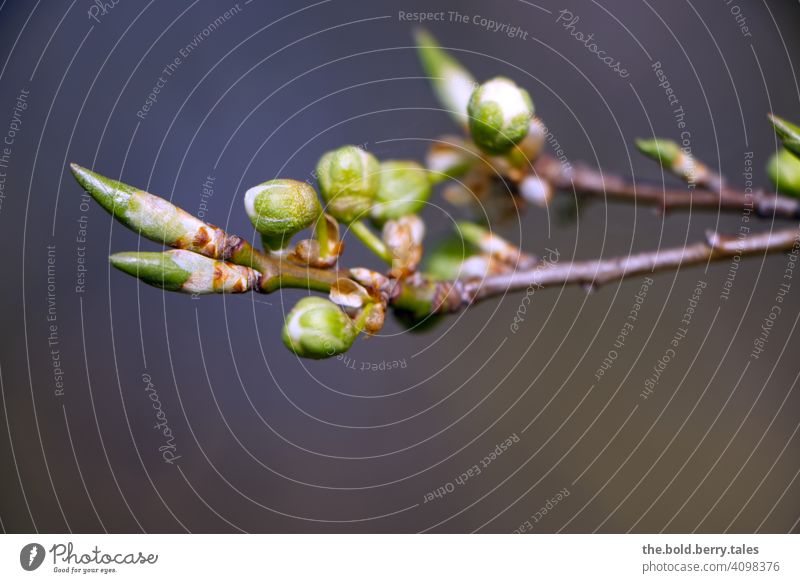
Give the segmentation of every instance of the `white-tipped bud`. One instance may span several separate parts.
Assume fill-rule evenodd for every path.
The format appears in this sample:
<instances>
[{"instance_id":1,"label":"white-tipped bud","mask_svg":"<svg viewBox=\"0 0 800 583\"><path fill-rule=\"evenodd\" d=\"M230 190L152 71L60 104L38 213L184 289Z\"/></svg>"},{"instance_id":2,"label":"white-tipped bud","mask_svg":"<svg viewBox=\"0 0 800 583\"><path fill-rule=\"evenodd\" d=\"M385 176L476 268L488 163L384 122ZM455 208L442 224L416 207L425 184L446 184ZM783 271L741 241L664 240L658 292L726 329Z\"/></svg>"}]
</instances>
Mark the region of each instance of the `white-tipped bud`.
<instances>
[{"instance_id":1,"label":"white-tipped bud","mask_svg":"<svg viewBox=\"0 0 800 583\"><path fill-rule=\"evenodd\" d=\"M351 346L357 334L357 329L349 317L335 304L327 299L316 297L307 297L300 300L287 316L282 335L283 343L297 355L306 358L319 359L328 358L347 351Z\"/></svg>"},{"instance_id":2,"label":"white-tipped bud","mask_svg":"<svg viewBox=\"0 0 800 583\"><path fill-rule=\"evenodd\" d=\"M266 244L273 250L283 249L297 232L310 226L320 215L321 207L314 189L308 183L287 179L277 179L265 182L249 189L244 196L245 209L252 223Z\"/></svg>"},{"instance_id":3,"label":"white-tipped bud","mask_svg":"<svg viewBox=\"0 0 800 583\"><path fill-rule=\"evenodd\" d=\"M550 203L553 197L553 189L550 183L537 176L532 175L528 175L519 183L518 188L520 194L525 201L540 207L547 207Z\"/></svg>"},{"instance_id":4,"label":"white-tipped bud","mask_svg":"<svg viewBox=\"0 0 800 583\"><path fill-rule=\"evenodd\" d=\"M502 77L497 77L484 83L475 89L468 103L469 125L472 137L476 144L487 153L497 155L506 153L526 136L530 127L530 120L533 115L534 107L529 94L509 79Z\"/></svg>"}]
</instances>

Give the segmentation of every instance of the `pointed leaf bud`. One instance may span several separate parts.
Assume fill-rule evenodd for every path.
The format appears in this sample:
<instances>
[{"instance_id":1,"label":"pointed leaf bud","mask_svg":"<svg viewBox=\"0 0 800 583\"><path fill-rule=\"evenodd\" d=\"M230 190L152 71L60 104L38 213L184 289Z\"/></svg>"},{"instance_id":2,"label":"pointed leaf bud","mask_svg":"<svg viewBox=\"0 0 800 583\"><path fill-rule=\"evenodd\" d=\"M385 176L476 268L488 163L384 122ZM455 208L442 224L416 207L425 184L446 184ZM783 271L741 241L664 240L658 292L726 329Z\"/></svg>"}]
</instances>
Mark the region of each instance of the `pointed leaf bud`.
<instances>
[{"instance_id":1,"label":"pointed leaf bud","mask_svg":"<svg viewBox=\"0 0 800 583\"><path fill-rule=\"evenodd\" d=\"M316 359L328 358L347 351L351 346L357 335L357 329L349 317L330 300L318 297L305 297L298 302L287 316L283 329L282 338L285 345L300 357Z\"/></svg>"},{"instance_id":2,"label":"pointed leaf bud","mask_svg":"<svg viewBox=\"0 0 800 583\"><path fill-rule=\"evenodd\" d=\"M635 142L637 147L641 153L657 162L666 169L670 169L679 163L682 153L681 149L678 144L670 140L656 138L654 139L639 139Z\"/></svg>"},{"instance_id":3,"label":"pointed leaf bud","mask_svg":"<svg viewBox=\"0 0 800 583\"><path fill-rule=\"evenodd\" d=\"M504 77L497 77L480 85L472 94L468 104L469 126L473 140L484 152L497 155L506 153L515 145L525 138L530 128L530 120L533 115L534 107L528 92L518 86L512 81Z\"/></svg>"},{"instance_id":4,"label":"pointed leaf bud","mask_svg":"<svg viewBox=\"0 0 800 583\"><path fill-rule=\"evenodd\" d=\"M714 190L721 188L722 184L722 179L694 157L689 151L683 149L675 142L668 140L655 138L647 140L636 140L637 147L643 154L659 163L664 169L688 183Z\"/></svg>"},{"instance_id":5,"label":"pointed leaf bud","mask_svg":"<svg viewBox=\"0 0 800 583\"><path fill-rule=\"evenodd\" d=\"M108 178L75 164L71 164L71 170L75 178L91 196L120 222L141 235L159 243L180 249L185 249L213 258L224 258L230 253L232 245L242 241L236 237L230 237L221 229L205 223L162 198L117 181Z\"/></svg>"},{"instance_id":6,"label":"pointed leaf bud","mask_svg":"<svg viewBox=\"0 0 800 583\"><path fill-rule=\"evenodd\" d=\"M382 224L386 221L417 213L423 208L431 193L431 186L427 170L417 163L412 161L388 160L380 164L379 186L371 213L372 220L378 224Z\"/></svg>"},{"instance_id":7,"label":"pointed leaf bud","mask_svg":"<svg viewBox=\"0 0 800 583\"><path fill-rule=\"evenodd\" d=\"M110 258L111 264L116 268L140 279L150 285L172 291L194 294L225 293L240 293L257 289L259 274L250 268L211 259L189 251L181 250L172 250L165 252L126 252L114 254Z\"/></svg>"},{"instance_id":8,"label":"pointed leaf bud","mask_svg":"<svg viewBox=\"0 0 800 583\"><path fill-rule=\"evenodd\" d=\"M456 234L452 234L437 244L430 253L426 254L425 263L425 271L426 275L436 280L451 281L459 278L462 265L465 260L479 253L479 249L464 238Z\"/></svg>"},{"instance_id":9,"label":"pointed leaf bud","mask_svg":"<svg viewBox=\"0 0 800 583\"><path fill-rule=\"evenodd\" d=\"M768 175L778 191L796 197L800 197L800 160L791 153L785 149L781 149L780 151L773 155L768 163L767 170Z\"/></svg>"},{"instance_id":10,"label":"pointed leaf bud","mask_svg":"<svg viewBox=\"0 0 800 583\"><path fill-rule=\"evenodd\" d=\"M431 182L437 182L460 177L466 174L479 160L469 149L461 138L452 136L444 136L430 147L426 155L425 164L431 175Z\"/></svg>"},{"instance_id":11,"label":"pointed leaf bud","mask_svg":"<svg viewBox=\"0 0 800 583\"><path fill-rule=\"evenodd\" d=\"M784 147L797 157L800 157L800 127L770 113L769 118L779 138L782 140Z\"/></svg>"},{"instance_id":12,"label":"pointed leaf bud","mask_svg":"<svg viewBox=\"0 0 800 583\"><path fill-rule=\"evenodd\" d=\"M514 268L528 268L536 263L536 258L522 251L518 247L494 232L473 223L465 222L459 222L456 226L464 239L477 248L484 254L507 266Z\"/></svg>"},{"instance_id":13,"label":"pointed leaf bud","mask_svg":"<svg viewBox=\"0 0 800 583\"><path fill-rule=\"evenodd\" d=\"M349 223L363 216L371 207L379 186L379 163L373 155L355 146L345 146L336 150L326 153L320 160L317 166L317 175L322 197L327 203L325 211L340 221Z\"/></svg>"},{"instance_id":14,"label":"pointed leaf bud","mask_svg":"<svg viewBox=\"0 0 800 583\"><path fill-rule=\"evenodd\" d=\"M260 234L266 246L272 250L283 250L289 243L293 235L311 225L320 215L322 210L314 188L304 182L288 179L277 179L265 182L247 190L244 199L245 209L253 225Z\"/></svg>"},{"instance_id":15,"label":"pointed leaf bud","mask_svg":"<svg viewBox=\"0 0 800 583\"><path fill-rule=\"evenodd\" d=\"M433 36L424 30L420 29L415 32L415 40L422 65L429 77L438 100L457 122L462 125L467 124L467 105L476 83L475 78L455 59L442 49Z\"/></svg>"}]
</instances>

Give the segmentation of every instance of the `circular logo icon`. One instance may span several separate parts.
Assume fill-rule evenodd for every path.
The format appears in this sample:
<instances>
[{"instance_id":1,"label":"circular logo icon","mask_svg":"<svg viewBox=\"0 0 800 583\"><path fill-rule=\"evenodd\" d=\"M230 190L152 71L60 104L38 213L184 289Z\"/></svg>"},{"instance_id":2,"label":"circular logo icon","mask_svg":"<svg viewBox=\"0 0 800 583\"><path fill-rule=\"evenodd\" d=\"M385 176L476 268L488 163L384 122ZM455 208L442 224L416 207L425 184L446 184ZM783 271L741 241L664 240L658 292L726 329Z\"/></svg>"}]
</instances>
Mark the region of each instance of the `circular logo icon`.
<instances>
[{"instance_id":1,"label":"circular logo icon","mask_svg":"<svg viewBox=\"0 0 800 583\"><path fill-rule=\"evenodd\" d=\"M23 569L27 571L32 571L41 566L45 558L45 550L43 546L37 543L30 543L23 547L20 553L20 563Z\"/></svg>"}]
</instances>

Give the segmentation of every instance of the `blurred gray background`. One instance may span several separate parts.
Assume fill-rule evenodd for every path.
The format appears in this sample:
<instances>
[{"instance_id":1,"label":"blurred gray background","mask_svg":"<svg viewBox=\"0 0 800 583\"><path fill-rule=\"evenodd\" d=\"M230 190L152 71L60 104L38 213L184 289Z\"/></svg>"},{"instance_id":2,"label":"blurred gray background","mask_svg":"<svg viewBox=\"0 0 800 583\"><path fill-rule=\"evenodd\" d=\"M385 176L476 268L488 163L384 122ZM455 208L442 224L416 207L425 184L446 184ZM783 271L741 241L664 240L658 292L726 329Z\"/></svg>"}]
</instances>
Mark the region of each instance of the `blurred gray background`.
<instances>
[{"instance_id":1,"label":"blurred gray background","mask_svg":"<svg viewBox=\"0 0 800 583\"><path fill-rule=\"evenodd\" d=\"M241 202L247 187L277 176L307 179L322 152L345 143L363 144L381 158L421 158L432 139L458 130L438 108L412 47L413 26L401 13L443 12L443 19L425 25L481 79L503 73L525 86L571 161L584 160L614 173L661 182L661 171L631 149L636 136L681 137L673 111L651 66L659 61L683 107L693 153L743 187L750 152L755 186L767 186L764 165L777 146L765 113L800 119L795 61L799 53L797 2L591 1L290 2L286 1L71 3L43 0L0 4L0 134L7 140L0 222L5 258L1 306L0 522L6 532L415 532L659 532L789 532L800 519L797 326L800 284L785 278L786 254L741 261L728 300L720 299L731 262L655 276L623 347L614 344L643 285L640 277L588 293L577 287L537 291L516 335L510 331L522 294L487 301L423 333L407 333L392 319L378 338L358 342L344 360L299 361L279 341L283 314L303 293L201 298L163 293L108 268L109 252L158 248L119 226L74 183L66 167L72 161L156 193L232 232L253 236ZM595 201L570 210L571 195L561 194L548 213L538 208L495 228L533 253L556 248L562 261L616 255L699 240L708 228L737 234L742 216L695 211L659 215L649 208ZM639 396L674 337L699 280L705 287L687 332L648 399ZM618 77L556 20L564 9L580 19L573 25L631 73ZM465 217L436 194L425 214L431 241L451 229L448 214ZM783 282L791 283L759 359L749 356ZM346 263L379 267L355 240L348 242ZM166 463L157 407L173 435L172 463ZM791 225L786 220L752 219L753 231ZM483 19L520 27L513 37L485 26ZM149 111L141 110L160 77L166 79ZM617 357L599 381L595 374L612 349Z\"/></svg>"}]
</instances>

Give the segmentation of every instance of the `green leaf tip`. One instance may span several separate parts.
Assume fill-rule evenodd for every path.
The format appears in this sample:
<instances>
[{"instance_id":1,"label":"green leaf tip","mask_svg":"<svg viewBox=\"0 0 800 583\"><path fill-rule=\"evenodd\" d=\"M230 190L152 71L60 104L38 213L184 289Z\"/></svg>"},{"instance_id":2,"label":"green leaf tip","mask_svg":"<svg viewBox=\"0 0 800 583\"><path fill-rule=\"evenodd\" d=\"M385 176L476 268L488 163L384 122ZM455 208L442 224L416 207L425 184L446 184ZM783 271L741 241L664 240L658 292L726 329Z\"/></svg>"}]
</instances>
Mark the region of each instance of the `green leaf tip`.
<instances>
[{"instance_id":1,"label":"green leaf tip","mask_svg":"<svg viewBox=\"0 0 800 583\"><path fill-rule=\"evenodd\" d=\"M652 139L637 139L635 143L641 153L657 162L663 167L669 169L677 164L682 153L678 144L673 141L660 138Z\"/></svg>"},{"instance_id":2,"label":"green leaf tip","mask_svg":"<svg viewBox=\"0 0 800 583\"><path fill-rule=\"evenodd\" d=\"M172 291L194 294L225 293L241 293L256 289L259 279L259 274L250 268L208 258L193 252L184 250L172 250L164 252L122 252L110 256L110 262L116 268L143 281L150 285Z\"/></svg>"},{"instance_id":3,"label":"green leaf tip","mask_svg":"<svg viewBox=\"0 0 800 583\"><path fill-rule=\"evenodd\" d=\"M768 117L776 133L781 140L785 148L797 157L800 157L800 127L788 121L773 114L768 114Z\"/></svg>"},{"instance_id":4,"label":"green leaf tip","mask_svg":"<svg viewBox=\"0 0 800 583\"><path fill-rule=\"evenodd\" d=\"M449 281L457 279L461 272L463 262L469 258L479 253L479 248L470 242L470 240L461 233L453 233L440 240L425 257L424 268L426 275L438 281Z\"/></svg>"},{"instance_id":5,"label":"green leaf tip","mask_svg":"<svg viewBox=\"0 0 800 583\"><path fill-rule=\"evenodd\" d=\"M419 28L414 31L415 42L419 58L423 68L429 77L435 93L440 102L457 123L463 125L467 123L467 106L469 99L476 84L476 80L471 73L441 47L433 35L424 29Z\"/></svg>"},{"instance_id":6,"label":"green leaf tip","mask_svg":"<svg viewBox=\"0 0 800 583\"><path fill-rule=\"evenodd\" d=\"M138 278L150 285L178 292L190 277L192 273L180 267L167 253L159 252L122 252L111 255L109 259L113 266L123 272Z\"/></svg>"},{"instance_id":7,"label":"green leaf tip","mask_svg":"<svg viewBox=\"0 0 800 583\"><path fill-rule=\"evenodd\" d=\"M106 177L75 164L71 164L70 168L78 183L100 204L122 224L145 237L158 243L180 249L186 249L213 258L222 257L226 251L228 239L224 231L208 224L177 207L165 199L115 180Z\"/></svg>"},{"instance_id":8,"label":"green leaf tip","mask_svg":"<svg viewBox=\"0 0 800 583\"><path fill-rule=\"evenodd\" d=\"M124 183L105 177L75 163L70 163L70 169L77 182L104 208L118 219L127 210L130 198L136 189Z\"/></svg>"}]
</instances>

